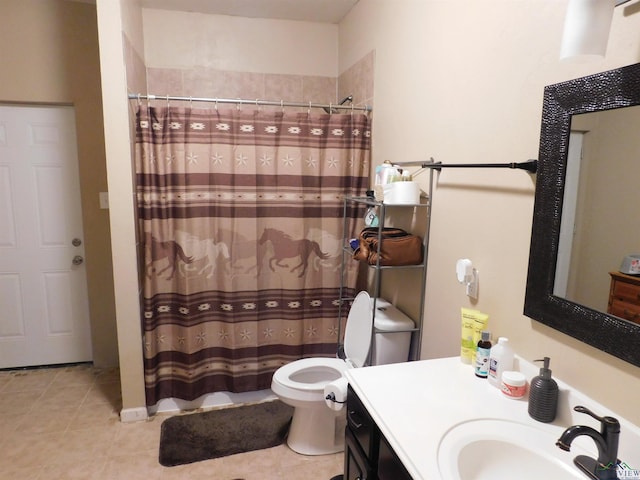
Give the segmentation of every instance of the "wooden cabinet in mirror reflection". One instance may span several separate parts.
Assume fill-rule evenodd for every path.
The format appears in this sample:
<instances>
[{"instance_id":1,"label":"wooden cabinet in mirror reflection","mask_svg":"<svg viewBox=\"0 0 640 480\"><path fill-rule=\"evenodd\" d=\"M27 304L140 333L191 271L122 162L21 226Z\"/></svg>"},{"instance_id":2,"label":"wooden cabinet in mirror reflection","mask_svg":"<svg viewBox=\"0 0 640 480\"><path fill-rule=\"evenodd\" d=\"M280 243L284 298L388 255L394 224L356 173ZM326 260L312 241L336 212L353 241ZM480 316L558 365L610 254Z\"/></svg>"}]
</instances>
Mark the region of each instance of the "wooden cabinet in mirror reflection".
<instances>
[{"instance_id":1,"label":"wooden cabinet in mirror reflection","mask_svg":"<svg viewBox=\"0 0 640 480\"><path fill-rule=\"evenodd\" d=\"M629 275L618 272L609 272L611 278L611 282L607 313L640 324L640 276Z\"/></svg>"}]
</instances>

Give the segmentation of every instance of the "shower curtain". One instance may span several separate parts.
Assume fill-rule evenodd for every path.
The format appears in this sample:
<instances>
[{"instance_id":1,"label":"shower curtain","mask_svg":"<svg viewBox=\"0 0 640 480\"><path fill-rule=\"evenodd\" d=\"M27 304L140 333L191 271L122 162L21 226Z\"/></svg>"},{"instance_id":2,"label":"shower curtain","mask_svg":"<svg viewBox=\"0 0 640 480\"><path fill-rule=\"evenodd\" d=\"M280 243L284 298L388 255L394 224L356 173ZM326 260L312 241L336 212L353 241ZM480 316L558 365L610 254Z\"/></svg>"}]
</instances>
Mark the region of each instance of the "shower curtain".
<instances>
[{"instance_id":1,"label":"shower curtain","mask_svg":"<svg viewBox=\"0 0 640 480\"><path fill-rule=\"evenodd\" d=\"M138 106L136 130L136 190L141 256L145 385L148 406L170 397L191 400L216 391L244 392L269 388L273 371L288 362L305 357L335 355L338 342L338 315L343 229L343 196L365 194L370 170L370 121L367 115L358 113L332 114L260 110ZM348 239L356 235L356 219L364 212L348 209ZM349 290L354 288L357 265L351 261L346 277Z\"/></svg>"}]
</instances>

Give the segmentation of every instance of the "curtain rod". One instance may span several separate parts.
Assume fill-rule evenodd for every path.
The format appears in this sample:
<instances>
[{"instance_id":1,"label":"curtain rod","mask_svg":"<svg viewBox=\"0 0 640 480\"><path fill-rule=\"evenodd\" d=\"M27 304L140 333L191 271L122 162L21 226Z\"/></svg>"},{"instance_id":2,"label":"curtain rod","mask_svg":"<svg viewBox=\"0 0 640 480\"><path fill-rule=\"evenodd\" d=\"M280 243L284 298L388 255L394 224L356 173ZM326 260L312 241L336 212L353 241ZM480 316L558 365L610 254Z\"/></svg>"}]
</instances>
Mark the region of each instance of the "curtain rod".
<instances>
[{"instance_id":1,"label":"curtain rod","mask_svg":"<svg viewBox=\"0 0 640 480\"><path fill-rule=\"evenodd\" d=\"M536 173L537 169L537 159L529 160L525 162L499 163L469 164L443 164L440 162L436 162L432 159L427 162L422 161L406 162L398 162L393 164L401 167L405 166L419 166L422 168L431 168L439 171L443 168L501 168L520 169L525 170L531 173Z\"/></svg>"},{"instance_id":2,"label":"curtain rod","mask_svg":"<svg viewBox=\"0 0 640 480\"><path fill-rule=\"evenodd\" d=\"M274 101L255 99L257 100L240 99L218 98L179 96L144 94L137 94L129 93L127 98L141 100L166 100L167 102L174 101L205 102L226 104L247 105L261 105L287 107L316 108L322 108L329 112L335 109L354 111L364 111L368 113L372 111L372 107L368 105L362 106L355 106L351 105L347 106L338 104L325 104L297 102Z\"/></svg>"}]
</instances>

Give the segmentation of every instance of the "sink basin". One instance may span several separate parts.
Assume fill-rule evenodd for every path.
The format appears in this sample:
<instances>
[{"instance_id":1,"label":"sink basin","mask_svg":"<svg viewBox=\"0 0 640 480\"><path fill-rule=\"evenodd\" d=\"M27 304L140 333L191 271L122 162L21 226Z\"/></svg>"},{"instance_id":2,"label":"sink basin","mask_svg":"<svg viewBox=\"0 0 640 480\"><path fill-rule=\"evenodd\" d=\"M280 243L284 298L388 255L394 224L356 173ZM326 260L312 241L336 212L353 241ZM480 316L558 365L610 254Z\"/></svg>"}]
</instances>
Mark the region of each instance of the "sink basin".
<instances>
[{"instance_id":1,"label":"sink basin","mask_svg":"<svg viewBox=\"0 0 640 480\"><path fill-rule=\"evenodd\" d=\"M442 478L450 480L489 480L515 478L522 480L538 480L542 478L583 480L586 478L573 463L573 458L578 454L594 455L574 445L571 452L562 451L554 445L561 432L547 431L532 425L497 419L479 419L458 424L449 430L442 438L438 448L438 466Z\"/></svg>"}]
</instances>

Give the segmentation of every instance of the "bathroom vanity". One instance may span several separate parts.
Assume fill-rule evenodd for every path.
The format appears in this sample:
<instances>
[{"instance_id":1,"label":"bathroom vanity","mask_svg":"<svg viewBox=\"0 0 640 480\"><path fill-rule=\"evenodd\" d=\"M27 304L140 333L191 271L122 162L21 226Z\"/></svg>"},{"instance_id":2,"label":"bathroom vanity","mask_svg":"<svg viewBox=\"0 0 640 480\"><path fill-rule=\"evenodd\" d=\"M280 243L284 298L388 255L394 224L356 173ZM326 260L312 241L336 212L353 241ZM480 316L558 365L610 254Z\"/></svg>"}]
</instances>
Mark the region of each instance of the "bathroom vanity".
<instances>
[{"instance_id":1,"label":"bathroom vanity","mask_svg":"<svg viewBox=\"0 0 640 480\"><path fill-rule=\"evenodd\" d=\"M411 480L412 478L385 438L381 433L379 428L351 386L349 386L347 400L347 426L345 432L345 471L344 480L361 480L377 478L379 480Z\"/></svg>"},{"instance_id":2,"label":"bathroom vanity","mask_svg":"<svg viewBox=\"0 0 640 480\"><path fill-rule=\"evenodd\" d=\"M578 454L597 457L595 442L587 436L576 438L569 453L554 445L568 426L588 425L599 431L599 422L572 409L582 404L599 415L609 415L617 418L621 425L618 458L633 468L640 468L640 429L556 378L560 389L558 412L554 423L540 423L530 418L527 412L527 396L521 399L509 398L485 380L474 376L473 367L461 363L457 357L351 369L346 372L349 383L345 456L345 480L365 479L392 480L450 480L510 478L528 479L541 478L587 479L572 462ZM517 357L515 363L528 380L537 375L540 368Z\"/></svg>"}]
</instances>

